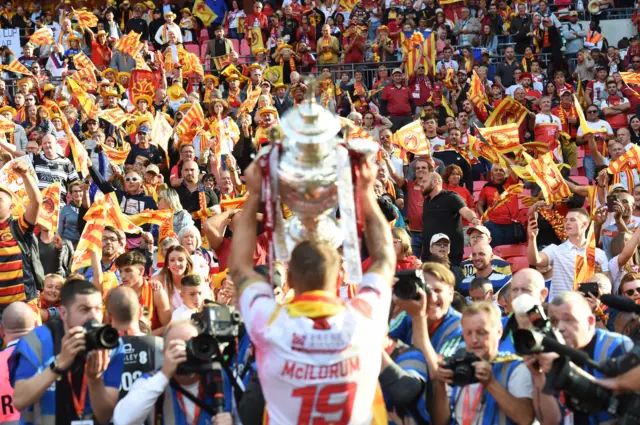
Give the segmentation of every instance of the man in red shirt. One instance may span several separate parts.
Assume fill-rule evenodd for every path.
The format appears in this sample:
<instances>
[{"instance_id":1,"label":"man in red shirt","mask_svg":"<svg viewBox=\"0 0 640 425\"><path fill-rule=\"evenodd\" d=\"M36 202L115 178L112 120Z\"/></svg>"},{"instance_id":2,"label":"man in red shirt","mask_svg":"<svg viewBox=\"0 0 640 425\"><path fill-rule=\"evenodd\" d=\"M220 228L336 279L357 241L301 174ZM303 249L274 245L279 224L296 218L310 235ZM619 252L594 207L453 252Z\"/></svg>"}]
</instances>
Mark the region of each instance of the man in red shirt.
<instances>
[{"instance_id":1,"label":"man in red shirt","mask_svg":"<svg viewBox=\"0 0 640 425\"><path fill-rule=\"evenodd\" d=\"M415 109L415 103L411 91L404 83L404 77L401 68L395 68L392 73L392 84L387 85L383 90L382 95L380 108L382 116L387 116L393 124L392 131L394 132L413 121L413 116Z\"/></svg>"},{"instance_id":2,"label":"man in red shirt","mask_svg":"<svg viewBox=\"0 0 640 425\"><path fill-rule=\"evenodd\" d=\"M600 101L600 108L605 116L606 121L610 124L615 133L617 129L629 126L628 125L627 111L630 109L630 102L625 98L618 95L618 88L614 80L607 83L607 88L608 98Z\"/></svg>"},{"instance_id":3,"label":"man in red shirt","mask_svg":"<svg viewBox=\"0 0 640 425\"><path fill-rule=\"evenodd\" d=\"M425 68L423 63L416 66L416 71L411 78L408 85L411 91L416 106L420 108L428 101L432 94L432 86L430 80L425 74Z\"/></svg>"},{"instance_id":4,"label":"man in red shirt","mask_svg":"<svg viewBox=\"0 0 640 425\"><path fill-rule=\"evenodd\" d=\"M640 90L640 85L627 83L622 86L621 91L622 95L626 97L629 101L631 107L630 109L630 113L637 113L638 107L640 104L640 94L638 94ZM631 64L632 68L627 70L629 72L640 73L640 54L638 55L634 54L629 60ZM629 56L629 53L626 55Z\"/></svg>"},{"instance_id":5,"label":"man in red shirt","mask_svg":"<svg viewBox=\"0 0 640 425\"><path fill-rule=\"evenodd\" d=\"M483 224L490 230L492 238L491 245L493 247L501 245L517 243L522 241L516 241L514 236L514 221L517 220L519 214L518 199L514 196L509 199L506 203L494 209L487 214L487 221ZM484 212L492 207L506 189L512 185L518 183L519 179L517 175L510 170L508 178L504 168L498 165L494 165L491 170L491 179L481 190L477 204L477 211L479 216L482 216Z\"/></svg>"},{"instance_id":6,"label":"man in red shirt","mask_svg":"<svg viewBox=\"0 0 640 425\"><path fill-rule=\"evenodd\" d=\"M345 32L343 40L344 52L344 63L360 63L364 62L364 55L366 36L367 32L358 26L357 21L351 20L348 30Z\"/></svg>"}]
</instances>

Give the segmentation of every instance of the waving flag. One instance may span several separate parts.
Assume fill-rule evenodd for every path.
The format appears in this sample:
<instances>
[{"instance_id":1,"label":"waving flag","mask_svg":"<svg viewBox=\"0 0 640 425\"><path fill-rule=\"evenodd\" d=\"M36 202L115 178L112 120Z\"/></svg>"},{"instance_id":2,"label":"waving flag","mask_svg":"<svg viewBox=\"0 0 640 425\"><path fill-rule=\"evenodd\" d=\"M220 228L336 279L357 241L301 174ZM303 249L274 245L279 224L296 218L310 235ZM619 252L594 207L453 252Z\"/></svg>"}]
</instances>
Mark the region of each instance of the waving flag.
<instances>
[{"instance_id":1,"label":"waving flag","mask_svg":"<svg viewBox=\"0 0 640 425\"><path fill-rule=\"evenodd\" d=\"M118 127L122 126L125 122L131 118L131 116L123 111L121 108L118 107L102 110L96 114L96 117L105 120L113 125Z\"/></svg>"},{"instance_id":2,"label":"waving flag","mask_svg":"<svg viewBox=\"0 0 640 425\"><path fill-rule=\"evenodd\" d=\"M576 95L579 102L582 108L586 108L587 107L587 103L583 84L581 79L578 79L578 82L576 90Z\"/></svg>"},{"instance_id":3,"label":"waving flag","mask_svg":"<svg viewBox=\"0 0 640 425\"><path fill-rule=\"evenodd\" d=\"M185 115L178 125L176 127L176 131L180 134L185 134L196 130L205 126L205 122L204 113L201 107L199 102L193 103L193 105Z\"/></svg>"},{"instance_id":4,"label":"waving flag","mask_svg":"<svg viewBox=\"0 0 640 425\"><path fill-rule=\"evenodd\" d=\"M549 152L532 161L527 168L542 191L544 198L549 205L562 200L571 196L571 192L553 159L553 152Z\"/></svg>"},{"instance_id":5,"label":"waving flag","mask_svg":"<svg viewBox=\"0 0 640 425\"><path fill-rule=\"evenodd\" d=\"M230 63L230 56L228 55L222 55L224 56L220 56L214 57L212 59L214 63L214 64L218 70L221 70Z\"/></svg>"},{"instance_id":6,"label":"waving flag","mask_svg":"<svg viewBox=\"0 0 640 425\"><path fill-rule=\"evenodd\" d=\"M55 183L42 190L41 192L43 200L38 219L38 224L48 230L56 232L58 227L58 223L60 206L60 197L61 189L60 182L55 182Z\"/></svg>"},{"instance_id":7,"label":"waving flag","mask_svg":"<svg viewBox=\"0 0 640 425\"><path fill-rule=\"evenodd\" d=\"M157 111L154 120L153 128L152 133L152 142L158 146L164 151L165 157L165 164L168 168L169 163L168 152L168 142L173 134L173 129L161 111Z\"/></svg>"},{"instance_id":8,"label":"waving flag","mask_svg":"<svg viewBox=\"0 0 640 425\"><path fill-rule=\"evenodd\" d=\"M129 143L125 142L122 150L114 149L103 143L99 143L108 159L112 164L121 166L125 164L126 159L128 155L131 150L131 147Z\"/></svg>"},{"instance_id":9,"label":"waving flag","mask_svg":"<svg viewBox=\"0 0 640 425\"><path fill-rule=\"evenodd\" d=\"M99 200L96 200L92 206L87 212L84 217L87 223L83 231L78 244L75 250L72 260L72 273L82 268L91 266L91 259L90 255L92 251L96 252L100 258L102 255L102 241L104 230L106 223L106 218L105 197Z\"/></svg>"},{"instance_id":10,"label":"waving flag","mask_svg":"<svg viewBox=\"0 0 640 425\"><path fill-rule=\"evenodd\" d=\"M261 93L261 89L259 86L254 89L252 87L250 82L247 88L247 97L245 101L240 105L239 110L240 113L249 113L254 110L259 98Z\"/></svg>"},{"instance_id":11,"label":"waving flag","mask_svg":"<svg viewBox=\"0 0 640 425\"><path fill-rule=\"evenodd\" d=\"M97 27L98 19L92 12L80 10L72 10L77 20L79 25L84 28L92 28Z\"/></svg>"},{"instance_id":12,"label":"waving flag","mask_svg":"<svg viewBox=\"0 0 640 425\"><path fill-rule=\"evenodd\" d=\"M13 133L15 130L15 126L16 124L12 121L7 120L7 119L0 115L0 133Z\"/></svg>"},{"instance_id":13,"label":"waving flag","mask_svg":"<svg viewBox=\"0 0 640 425\"><path fill-rule=\"evenodd\" d=\"M115 192L110 192L105 198L105 205L107 209L106 219L108 224L127 233L136 234L143 232L141 228L131 222L130 217L125 215L122 211L117 199Z\"/></svg>"},{"instance_id":14,"label":"waving flag","mask_svg":"<svg viewBox=\"0 0 640 425\"><path fill-rule=\"evenodd\" d=\"M425 60L425 69L428 75L434 76L436 71L436 32L434 31L428 36L427 36L423 44L423 55L428 59L431 64L430 67Z\"/></svg>"},{"instance_id":15,"label":"waving flag","mask_svg":"<svg viewBox=\"0 0 640 425\"><path fill-rule=\"evenodd\" d=\"M193 15L201 19L205 27L210 25L215 21L218 16L217 14L213 12L213 4L215 0L196 0L193 6Z\"/></svg>"},{"instance_id":16,"label":"waving flag","mask_svg":"<svg viewBox=\"0 0 640 425\"><path fill-rule=\"evenodd\" d=\"M343 132L346 136L346 140L359 139L363 139L374 142L374 143L378 143L372 136L360 127L356 125L353 121L347 118L339 116L343 129L347 129L347 131Z\"/></svg>"},{"instance_id":17,"label":"waving flag","mask_svg":"<svg viewBox=\"0 0 640 425\"><path fill-rule=\"evenodd\" d=\"M478 132L485 138L488 143L502 153L514 152L521 150L520 138L517 124L506 124L506 125L491 127L477 128Z\"/></svg>"},{"instance_id":18,"label":"waving flag","mask_svg":"<svg viewBox=\"0 0 640 425\"><path fill-rule=\"evenodd\" d=\"M574 291L578 290L581 283L586 281L592 277L595 272L596 260L596 241L594 229L594 222L592 221L589 226L587 233L587 244L583 254L576 254L575 268L574 273Z\"/></svg>"},{"instance_id":19,"label":"waving flag","mask_svg":"<svg viewBox=\"0 0 640 425\"><path fill-rule=\"evenodd\" d=\"M625 83L629 84L640 85L640 73L632 72L620 72L620 76Z\"/></svg>"},{"instance_id":20,"label":"waving flag","mask_svg":"<svg viewBox=\"0 0 640 425\"><path fill-rule=\"evenodd\" d=\"M177 237L174 231L173 222L173 211L171 211L171 216L165 219L159 227L158 240L159 245L162 241L162 240L168 237Z\"/></svg>"},{"instance_id":21,"label":"waving flag","mask_svg":"<svg viewBox=\"0 0 640 425\"><path fill-rule=\"evenodd\" d=\"M615 175L622 172L629 171L640 169L640 147L634 144L632 144L630 149L628 150L622 155L615 160L611 162L606 171L610 174Z\"/></svg>"},{"instance_id":22,"label":"waving flag","mask_svg":"<svg viewBox=\"0 0 640 425\"><path fill-rule=\"evenodd\" d=\"M246 194L240 198L224 199L220 201L220 206L223 212L224 211L231 210L241 208L245 201L246 201L247 197L248 194Z\"/></svg>"},{"instance_id":23,"label":"waving flag","mask_svg":"<svg viewBox=\"0 0 640 425\"><path fill-rule=\"evenodd\" d=\"M188 52L185 54L184 61L185 69L182 71L188 74L190 72L197 74L204 77L204 70L200 59L197 55L193 53Z\"/></svg>"},{"instance_id":24,"label":"waving flag","mask_svg":"<svg viewBox=\"0 0 640 425\"><path fill-rule=\"evenodd\" d=\"M97 71L97 69L91 60L83 51L73 56L73 62L75 66L78 70L82 70L89 69L93 72ZM95 80L95 74L94 77Z\"/></svg>"},{"instance_id":25,"label":"waving flag","mask_svg":"<svg viewBox=\"0 0 640 425\"><path fill-rule=\"evenodd\" d=\"M75 168L79 172L84 176L89 176L88 166L89 168L89 157L87 152L85 148L82 144L72 132L71 137L69 141L69 145L73 156Z\"/></svg>"},{"instance_id":26,"label":"waving flag","mask_svg":"<svg viewBox=\"0 0 640 425\"><path fill-rule=\"evenodd\" d=\"M114 48L134 58L136 57L142 48L142 44L139 40L141 35L131 30L131 32L118 40L115 45Z\"/></svg>"},{"instance_id":27,"label":"waving flag","mask_svg":"<svg viewBox=\"0 0 640 425\"><path fill-rule=\"evenodd\" d=\"M29 70L21 63L16 59L9 64L7 65L0 65L0 69L4 69L6 71L14 73L18 73L26 75L33 76Z\"/></svg>"},{"instance_id":28,"label":"waving flag","mask_svg":"<svg viewBox=\"0 0 640 425\"><path fill-rule=\"evenodd\" d=\"M260 49L264 49L264 42L262 36L262 30L258 27L252 27L249 31L249 35L248 39L250 44L251 50L254 55L256 55L256 50Z\"/></svg>"},{"instance_id":29,"label":"waving flag","mask_svg":"<svg viewBox=\"0 0 640 425\"><path fill-rule=\"evenodd\" d=\"M424 155L429 156L431 155L431 145L424 132L420 120L417 120L401 128L394 133L391 138L391 142L405 150L420 156Z\"/></svg>"},{"instance_id":30,"label":"waving flag","mask_svg":"<svg viewBox=\"0 0 640 425\"><path fill-rule=\"evenodd\" d=\"M524 105L509 96L502 99L499 104L490 115L485 122L485 127L490 127L513 123L519 126L529 113L529 110Z\"/></svg>"},{"instance_id":31,"label":"waving flag","mask_svg":"<svg viewBox=\"0 0 640 425\"><path fill-rule=\"evenodd\" d=\"M580 127L585 135L592 133L607 133L607 129L603 126L599 129L593 129L589 127L585 118L583 110L580 102L574 93L574 103L579 119Z\"/></svg>"},{"instance_id":32,"label":"waving flag","mask_svg":"<svg viewBox=\"0 0 640 425\"><path fill-rule=\"evenodd\" d=\"M468 136L469 142L469 147L471 151L475 157L483 157L489 161L490 163L503 166L507 165L505 161L499 153L497 149L489 144L485 143L479 138L477 138L469 134Z\"/></svg>"},{"instance_id":33,"label":"waving flag","mask_svg":"<svg viewBox=\"0 0 640 425\"><path fill-rule=\"evenodd\" d=\"M482 221L486 221L489 213L500 207L510 201L513 197L518 195L523 192L524 184L520 183L521 184L513 184L506 189L499 197L495 199L493 204L488 208L487 208L482 216Z\"/></svg>"},{"instance_id":34,"label":"waving flag","mask_svg":"<svg viewBox=\"0 0 640 425\"><path fill-rule=\"evenodd\" d=\"M138 214L128 217L131 222L139 226L147 224L152 224L160 226L164 224L164 222L168 220L172 220L173 215L173 211L169 209L155 210L150 210L146 209Z\"/></svg>"},{"instance_id":35,"label":"waving flag","mask_svg":"<svg viewBox=\"0 0 640 425\"><path fill-rule=\"evenodd\" d=\"M470 87L468 93L468 98L474 105L478 110L484 113L487 113L486 107L487 99L486 95L485 88L478 76L475 69L472 74Z\"/></svg>"},{"instance_id":36,"label":"waving flag","mask_svg":"<svg viewBox=\"0 0 640 425\"><path fill-rule=\"evenodd\" d=\"M53 35L53 31L48 27L44 27L39 29L32 34L29 41L33 44L38 46L45 45L54 45Z\"/></svg>"}]
</instances>

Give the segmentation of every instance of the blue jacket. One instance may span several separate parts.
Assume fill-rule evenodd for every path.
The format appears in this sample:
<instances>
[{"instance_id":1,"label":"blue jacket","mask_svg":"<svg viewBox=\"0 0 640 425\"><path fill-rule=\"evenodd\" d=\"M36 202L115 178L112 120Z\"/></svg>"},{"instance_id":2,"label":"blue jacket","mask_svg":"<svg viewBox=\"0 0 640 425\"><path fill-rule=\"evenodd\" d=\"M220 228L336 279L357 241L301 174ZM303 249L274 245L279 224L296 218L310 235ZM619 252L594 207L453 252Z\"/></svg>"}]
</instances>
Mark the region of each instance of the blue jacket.
<instances>
[{"instance_id":1,"label":"blue jacket","mask_svg":"<svg viewBox=\"0 0 640 425\"><path fill-rule=\"evenodd\" d=\"M11 373L11 384L13 388L17 380L29 379L40 373L54 361L54 344L52 335L48 326L44 325L36 328L19 341L9 360L9 365ZM55 425L56 403L56 388L55 384L48 388L39 401L22 412L21 423L28 425ZM119 388L124 365L124 351L121 341L119 347L112 350L109 365L103 376L105 387ZM85 404L84 415L91 415L92 411L90 397L87 397Z\"/></svg>"},{"instance_id":2,"label":"blue jacket","mask_svg":"<svg viewBox=\"0 0 640 425\"><path fill-rule=\"evenodd\" d=\"M426 361L421 351L415 348L402 344L394 350L394 362L404 370L420 377L425 381L425 392L417 399L417 409L423 422L429 423L431 422L429 414L427 411L426 400L427 383L429 379ZM388 395L383 392L388 413L396 411L389 399ZM397 425L390 416L389 421L389 425ZM407 412L408 417L413 418L411 414Z\"/></svg>"},{"instance_id":3,"label":"blue jacket","mask_svg":"<svg viewBox=\"0 0 640 425\"><path fill-rule=\"evenodd\" d=\"M435 333L430 337L432 345L437 353L447 357L453 355L462 343L462 334L461 321L462 315L452 307L450 307L443 318ZM390 328L389 337L393 339L398 339L402 341L407 345L411 345L412 337L412 320L410 316L403 312L391 321Z\"/></svg>"},{"instance_id":4,"label":"blue jacket","mask_svg":"<svg viewBox=\"0 0 640 425\"><path fill-rule=\"evenodd\" d=\"M59 220L58 231L60 235L63 239L68 239L75 243L79 242L80 235L77 229L78 213L79 208L71 204L66 204L61 210Z\"/></svg>"}]
</instances>

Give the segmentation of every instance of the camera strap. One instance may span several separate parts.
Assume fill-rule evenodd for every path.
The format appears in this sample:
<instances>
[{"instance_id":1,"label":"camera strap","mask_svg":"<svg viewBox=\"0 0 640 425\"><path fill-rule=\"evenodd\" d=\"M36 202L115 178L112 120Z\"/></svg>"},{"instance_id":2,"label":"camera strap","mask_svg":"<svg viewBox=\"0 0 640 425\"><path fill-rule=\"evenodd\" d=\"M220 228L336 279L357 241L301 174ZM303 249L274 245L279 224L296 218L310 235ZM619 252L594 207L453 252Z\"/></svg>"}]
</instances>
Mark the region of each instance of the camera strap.
<instances>
[{"instance_id":1,"label":"camera strap","mask_svg":"<svg viewBox=\"0 0 640 425\"><path fill-rule=\"evenodd\" d=\"M243 394L244 394L244 390L239 384L236 377L233 373L227 361L224 357L218 345L217 347L218 353L218 360L228 378L231 382L233 389L232 393L233 393L236 405L239 405Z\"/></svg>"},{"instance_id":2,"label":"camera strap","mask_svg":"<svg viewBox=\"0 0 640 425\"><path fill-rule=\"evenodd\" d=\"M181 394L210 415L212 417L214 417L216 413L211 407L206 405L203 401L199 399L179 385L175 379L170 379L170 385L173 389Z\"/></svg>"}]
</instances>

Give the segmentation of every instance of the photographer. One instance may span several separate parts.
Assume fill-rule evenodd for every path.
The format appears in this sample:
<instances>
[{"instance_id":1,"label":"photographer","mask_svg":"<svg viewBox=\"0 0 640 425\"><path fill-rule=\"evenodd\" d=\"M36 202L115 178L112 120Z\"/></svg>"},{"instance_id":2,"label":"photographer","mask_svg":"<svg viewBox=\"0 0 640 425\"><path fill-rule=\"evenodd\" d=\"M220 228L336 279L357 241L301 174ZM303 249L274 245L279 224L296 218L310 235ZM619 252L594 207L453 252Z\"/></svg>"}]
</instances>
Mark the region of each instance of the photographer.
<instances>
[{"instance_id":1,"label":"photographer","mask_svg":"<svg viewBox=\"0 0 640 425\"><path fill-rule=\"evenodd\" d=\"M150 373L157 369L163 362L163 341L161 337L146 335L141 332L139 322L142 316L143 312L134 290L124 286L120 286L111 290L107 296L106 309L111 320L111 324L120 334L122 338L125 356L124 361L124 371L121 378L120 399L126 396L132 385L143 373Z\"/></svg>"},{"instance_id":2,"label":"photographer","mask_svg":"<svg viewBox=\"0 0 640 425\"><path fill-rule=\"evenodd\" d=\"M14 405L22 414L22 421L26 424L70 424L78 421L105 424L109 422L118 399L118 393L123 367L122 343L116 339L114 349L95 348L95 329L102 320L102 294L89 282L82 280L74 280L65 284L61 290L60 321L50 321L45 325L38 327L21 339L11 357L10 364L18 365L13 369L11 378L14 385Z\"/></svg>"},{"instance_id":3,"label":"photographer","mask_svg":"<svg viewBox=\"0 0 640 425\"><path fill-rule=\"evenodd\" d=\"M633 342L627 337L601 329L596 328L596 320L591 308L583 296L577 292L565 292L558 295L549 306L550 321L553 327L557 329L564 339L566 346L585 352L594 360L599 363L625 354L633 348ZM534 355L525 356L525 361L534 379L534 404L537 417L543 425L548 424L559 424L564 416L562 410L566 409L566 397L561 397L562 409L555 398L543 393L542 389L549 376L544 376L543 372L549 373L554 362L564 360L560 355L551 352ZM574 424L591 424L604 423L612 420L612 416L606 412L601 412L594 415L574 411ZM603 378L603 374L586 365L583 370L597 378Z\"/></svg>"},{"instance_id":4,"label":"photographer","mask_svg":"<svg viewBox=\"0 0 640 425\"><path fill-rule=\"evenodd\" d=\"M161 419L162 423L185 424L197 424L212 423L216 425L232 425L233 420L230 414L232 402L231 390L225 375L223 376L224 386L224 413L219 413L213 416L194 403L180 391L176 390L169 382L172 381L210 408L214 409L214 392L209 389L212 380L208 375L196 373L186 374L178 374L178 368L187 361L187 342L199 334L195 325L189 321L177 321L169 324L166 328L164 338L164 363L161 369L152 374L145 374L135 381L128 395L118 402L113 415L113 425L127 425L152 424Z\"/></svg>"},{"instance_id":5,"label":"photographer","mask_svg":"<svg viewBox=\"0 0 640 425\"><path fill-rule=\"evenodd\" d=\"M429 331L431 341L436 353L445 356L454 354L462 338L462 329L460 325L461 314L451 306L454 294L455 278L452 272L443 265L431 262L423 263L422 268L425 282L431 289L428 302L427 319L431 327ZM408 314L402 322L389 333L390 338L399 339L409 345L412 340L412 316L406 308L406 303L399 303L395 300L398 305L403 305Z\"/></svg>"},{"instance_id":6,"label":"photographer","mask_svg":"<svg viewBox=\"0 0 640 425\"><path fill-rule=\"evenodd\" d=\"M461 322L466 349L463 362L466 370L472 369L472 375L465 375L467 383L460 379L461 372L455 373L459 367L451 367L448 363L451 359L437 360L427 329L427 323L424 319L428 302L426 296L421 295L421 300L414 303L412 314L414 318L414 335L417 347L421 349L428 361L433 380L433 397L431 414L434 425L443 425L453 423L488 425L499 423L531 424L533 420L532 389L531 376L524 365L514 356L500 357L498 352L502 326L499 313L490 302L482 301L466 307L463 311ZM449 398L446 384L452 385L452 392ZM455 358L459 358L461 352L457 352ZM422 311L422 321L418 315Z\"/></svg>"}]
</instances>

